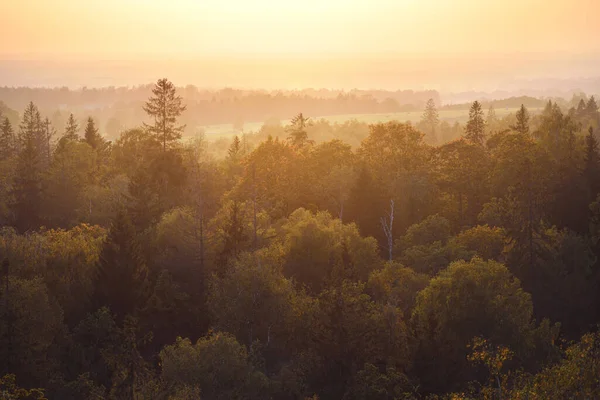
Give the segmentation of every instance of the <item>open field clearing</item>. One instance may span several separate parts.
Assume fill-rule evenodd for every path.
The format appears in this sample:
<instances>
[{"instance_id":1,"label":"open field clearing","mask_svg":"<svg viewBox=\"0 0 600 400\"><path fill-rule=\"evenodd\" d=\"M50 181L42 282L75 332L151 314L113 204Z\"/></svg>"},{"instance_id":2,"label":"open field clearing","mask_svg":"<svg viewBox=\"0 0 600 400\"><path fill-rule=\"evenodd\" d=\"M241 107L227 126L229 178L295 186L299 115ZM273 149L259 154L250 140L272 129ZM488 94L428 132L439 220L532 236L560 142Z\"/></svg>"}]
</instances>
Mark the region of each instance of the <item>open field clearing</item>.
<instances>
[{"instance_id":1,"label":"open field clearing","mask_svg":"<svg viewBox=\"0 0 600 400\"><path fill-rule=\"evenodd\" d=\"M422 111L416 111L414 112L386 113L376 114L350 114L326 116L313 118L317 120L324 119L330 121L330 123L343 123L352 120L356 120L370 124L393 121L395 120L403 122L408 121L416 123L421 119ZM206 137L210 140L214 140L239 134L239 131L233 128L233 124L217 124L200 127L206 133ZM463 123L467 121L469 109L463 109L459 110L439 110L440 120L452 123L456 121ZM248 122L244 124L244 132L255 132L259 131L264 122ZM511 113L515 113L519 108L499 108L495 110L498 118L501 118ZM541 109L530 109L531 114L538 113ZM282 125L287 125L290 120L282 120Z\"/></svg>"}]
</instances>

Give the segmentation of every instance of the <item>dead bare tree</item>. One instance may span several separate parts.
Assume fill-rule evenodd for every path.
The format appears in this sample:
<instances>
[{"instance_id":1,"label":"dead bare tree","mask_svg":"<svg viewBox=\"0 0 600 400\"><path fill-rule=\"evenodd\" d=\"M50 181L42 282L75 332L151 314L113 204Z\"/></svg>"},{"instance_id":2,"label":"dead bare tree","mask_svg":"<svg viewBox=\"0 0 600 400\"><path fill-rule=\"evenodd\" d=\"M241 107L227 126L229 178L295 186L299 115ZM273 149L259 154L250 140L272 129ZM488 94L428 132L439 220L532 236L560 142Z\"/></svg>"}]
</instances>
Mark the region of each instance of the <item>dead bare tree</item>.
<instances>
[{"instance_id":1,"label":"dead bare tree","mask_svg":"<svg viewBox=\"0 0 600 400\"><path fill-rule=\"evenodd\" d=\"M380 221L386 237L388 242L389 261L393 261L393 231L394 209L394 201L392 198L390 201L390 210L387 216L381 217Z\"/></svg>"}]
</instances>

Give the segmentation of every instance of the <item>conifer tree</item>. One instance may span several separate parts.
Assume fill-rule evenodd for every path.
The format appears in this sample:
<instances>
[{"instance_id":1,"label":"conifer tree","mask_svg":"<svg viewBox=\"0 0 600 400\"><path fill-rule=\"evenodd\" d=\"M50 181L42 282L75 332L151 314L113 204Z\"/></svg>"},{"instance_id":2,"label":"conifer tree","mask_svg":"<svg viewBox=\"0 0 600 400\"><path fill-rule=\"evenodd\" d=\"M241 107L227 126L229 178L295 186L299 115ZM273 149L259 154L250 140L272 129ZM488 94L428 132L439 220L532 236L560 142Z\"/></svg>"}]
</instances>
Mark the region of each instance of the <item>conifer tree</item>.
<instances>
[{"instance_id":1,"label":"conifer tree","mask_svg":"<svg viewBox=\"0 0 600 400\"><path fill-rule=\"evenodd\" d=\"M241 143L239 138L236 134L233 139L232 143L229 148L228 151L228 157L230 161L235 163L235 162L239 161L239 158L241 150Z\"/></svg>"},{"instance_id":2,"label":"conifer tree","mask_svg":"<svg viewBox=\"0 0 600 400\"><path fill-rule=\"evenodd\" d=\"M34 145L37 145L42 135L42 123L39 111L32 101L30 102L23 113L23 117L21 123L19 127L19 145L24 146L28 140L32 140Z\"/></svg>"},{"instance_id":3,"label":"conifer tree","mask_svg":"<svg viewBox=\"0 0 600 400\"><path fill-rule=\"evenodd\" d=\"M289 132L288 139L292 146L297 148L301 148L308 144L312 144L314 141L309 140L306 128L311 117L306 117L301 113L300 113L291 119L290 123L290 127L288 129Z\"/></svg>"},{"instance_id":4,"label":"conifer tree","mask_svg":"<svg viewBox=\"0 0 600 400\"><path fill-rule=\"evenodd\" d=\"M586 113L591 116L595 116L596 113L598 113L598 105L594 97L595 96L591 96L586 106Z\"/></svg>"},{"instance_id":5,"label":"conifer tree","mask_svg":"<svg viewBox=\"0 0 600 400\"><path fill-rule=\"evenodd\" d=\"M63 137L64 139L75 140L79 140L78 131L79 131L79 127L76 120L75 119L73 114L71 113L68 118Z\"/></svg>"},{"instance_id":6,"label":"conifer tree","mask_svg":"<svg viewBox=\"0 0 600 400\"><path fill-rule=\"evenodd\" d=\"M485 138L485 123L482 109L481 104L476 100L472 105L469 112L469 119L466 126L465 131L465 138L473 143L483 145Z\"/></svg>"},{"instance_id":7,"label":"conifer tree","mask_svg":"<svg viewBox=\"0 0 600 400\"><path fill-rule=\"evenodd\" d=\"M517 110L516 117L517 121L515 125L511 126L511 129L519 133L524 135L529 133L529 113L527 108L522 104L518 112Z\"/></svg>"},{"instance_id":8,"label":"conifer tree","mask_svg":"<svg viewBox=\"0 0 600 400\"><path fill-rule=\"evenodd\" d=\"M88 144L94 149L99 149L103 147L104 141L98 130L95 125L93 118L89 117L85 128L84 135L84 141Z\"/></svg>"},{"instance_id":9,"label":"conifer tree","mask_svg":"<svg viewBox=\"0 0 600 400\"><path fill-rule=\"evenodd\" d=\"M43 155L44 163L47 167L49 165L52 159L52 143L51 145L52 137L56 135L56 130L52 126L48 117L46 117L42 124L42 128L44 143L44 150Z\"/></svg>"},{"instance_id":10,"label":"conifer tree","mask_svg":"<svg viewBox=\"0 0 600 400\"><path fill-rule=\"evenodd\" d=\"M586 136L586 148L585 165L583 173L588 183L590 192L590 201L596 198L597 195L600 191L600 156L598 152L598 142L595 137L593 128L590 127Z\"/></svg>"},{"instance_id":11,"label":"conifer tree","mask_svg":"<svg viewBox=\"0 0 600 400\"><path fill-rule=\"evenodd\" d=\"M42 202L41 164L39 155L32 137L28 137L22 146L24 146L18 157L16 173L13 184L12 193L14 200L11 208L13 214L15 227L22 232L28 231L37 228L40 222L39 212Z\"/></svg>"},{"instance_id":12,"label":"conifer tree","mask_svg":"<svg viewBox=\"0 0 600 400\"><path fill-rule=\"evenodd\" d=\"M181 96L176 95L176 89L173 83L164 78L159 79L152 90L153 96L145 103L144 110L154 120L154 124L143 124L156 138L163 145L163 152L166 152L168 145L172 142L181 138L182 133L186 125L177 126L177 119L186 108L186 106L182 104L182 100Z\"/></svg>"},{"instance_id":13,"label":"conifer tree","mask_svg":"<svg viewBox=\"0 0 600 400\"><path fill-rule=\"evenodd\" d=\"M111 225L108 235L103 245L100 255L95 291L95 302L98 307L108 306L120 322L128 315L135 315L138 309L144 305L147 293L147 269L139 242L137 241L135 229L129 217L124 210L119 210Z\"/></svg>"},{"instance_id":14,"label":"conifer tree","mask_svg":"<svg viewBox=\"0 0 600 400\"><path fill-rule=\"evenodd\" d=\"M16 151L17 145L15 136L14 131L8 117L5 117L0 126L0 160L6 159L14 155Z\"/></svg>"},{"instance_id":15,"label":"conifer tree","mask_svg":"<svg viewBox=\"0 0 600 400\"><path fill-rule=\"evenodd\" d=\"M437 140L437 130L439 123L439 114L436 108L435 103L433 99L429 99L426 104L425 110L422 116L421 121L425 125L427 132L425 132L428 137L430 142L435 143Z\"/></svg>"}]
</instances>

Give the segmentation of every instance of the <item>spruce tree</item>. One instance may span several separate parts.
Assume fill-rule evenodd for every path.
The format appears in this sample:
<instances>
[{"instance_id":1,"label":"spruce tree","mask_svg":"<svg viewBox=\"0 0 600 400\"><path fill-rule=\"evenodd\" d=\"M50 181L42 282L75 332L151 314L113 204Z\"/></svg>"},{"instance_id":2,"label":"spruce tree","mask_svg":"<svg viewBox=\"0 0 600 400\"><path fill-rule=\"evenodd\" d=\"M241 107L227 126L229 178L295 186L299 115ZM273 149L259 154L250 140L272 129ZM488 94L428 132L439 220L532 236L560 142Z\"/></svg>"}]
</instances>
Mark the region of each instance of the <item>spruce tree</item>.
<instances>
[{"instance_id":1,"label":"spruce tree","mask_svg":"<svg viewBox=\"0 0 600 400\"><path fill-rule=\"evenodd\" d=\"M73 114L71 113L68 118L63 137L64 139L75 140L79 140L78 131L79 131L79 127L75 119Z\"/></svg>"},{"instance_id":2,"label":"spruce tree","mask_svg":"<svg viewBox=\"0 0 600 400\"><path fill-rule=\"evenodd\" d=\"M427 130L426 135L431 143L435 143L437 140L437 130L439 123L439 114L436 108L435 103L433 99L429 99L426 104L426 106L423 114L421 120Z\"/></svg>"},{"instance_id":3,"label":"spruce tree","mask_svg":"<svg viewBox=\"0 0 600 400\"><path fill-rule=\"evenodd\" d=\"M290 122L288 139L292 146L297 148L301 148L308 144L312 144L312 141L308 139L308 135L306 130L310 117L305 117L302 113L298 113Z\"/></svg>"},{"instance_id":4,"label":"spruce tree","mask_svg":"<svg viewBox=\"0 0 600 400\"><path fill-rule=\"evenodd\" d=\"M24 111L22 120L19 127L19 145L24 147L28 140L32 140L35 147L44 142L43 138L41 117L38 109L33 102L30 102Z\"/></svg>"},{"instance_id":5,"label":"spruce tree","mask_svg":"<svg viewBox=\"0 0 600 400\"><path fill-rule=\"evenodd\" d=\"M234 163L237 163L239 160L241 149L241 143L239 138L236 134L233 139L232 143L229 148L228 151L228 160Z\"/></svg>"},{"instance_id":6,"label":"spruce tree","mask_svg":"<svg viewBox=\"0 0 600 400\"><path fill-rule=\"evenodd\" d=\"M0 160L6 159L14 155L17 149L17 145L15 136L14 131L8 117L5 117L0 126Z\"/></svg>"},{"instance_id":7,"label":"spruce tree","mask_svg":"<svg viewBox=\"0 0 600 400\"><path fill-rule=\"evenodd\" d=\"M98 271L95 288L95 302L97 307L108 306L115 315L118 321L122 321L128 315L135 315L138 309L142 307L145 302L147 293L147 269L139 242L136 237L135 229L128 215L124 210L119 210L111 225L108 235L103 244L99 259Z\"/></svg>"},{"instance_id":8,"label":"spruce tree","mask_svg":"<svg viewBox=\"0 0 600 400\"><path fill-rule=\"evenodd\" d=\"M466 126L465 131L465 138L475 144L483 145L485 140L485 123L482 109L481 104L476 100L472 105L469 112L469 119Z\"/></svg>"},{"instance_id":9,"label":"spruce tree","mask_svg":"<svg viewBox=\"0 0 600 400\"><path fill-rule=\"evenodd\" d=\"M11 209L14 219L14 226L21 232L25 232L39 227L40 220L39 211L42 204L42 186L41 175L42 171L40 157L35 145L33 138L29 137L24 143L18 158L16 171L12 189L13 201Z\"/></svg>"},{"instance_id":10,"label":"spruce tree","mask_svg":"<svg viewBox=\"0 0 600 400\"><path fill-rule=\"evenodd\" d=\"M56 135L56 130L52 126L50 122L49 118L46 117L42 124L42 130L44 142L44 150L42 156L45 166L50 165L52 158L52 137Z\"/></svg>"},{"instance_id":11,"label":"spruce tree","mask_svg":"<svg viewBox=\"0 0 600 400\"><path fill-rule=\"evenodd\" d=\"M529 113L527 109L523 104L520 108L516 115L516 120L517 118L516 124L510 127L510 128L516 132L524 135L529 133Z\"/></svg>"},{"instance_id":12,"label":"spruce tree","mask_svg":"<svg viewBox=\"0 0 600 400\"><path fill-rule=\"evenodd\" d=\"M102 148L104 144L104 140L96 127L94 121L92 117L88 117L88 118L84 133L84 141L94 149L96 150Z\"/></svg>"},{"instance_id":13,"label":"spruce tree","mask_svg":"<svg viewBox=\"0 0 600 400\"><path fill-rule=\"evenodd\" d=\"M177 126L177 119L186 108L182 103L182 98L176 95L176 89L173 83L164 78L159 79L152 90L153 96L145 103L144 110L154 120L154 124L144 124L148 131L153 134L163 147L165 153L169 144L181 138L182 133L186 125Z\"/></svg>"},{"instance_id":14,"label":"spruce tree","mask_svg":"<svg viewBox=\"0 0 600 400\"><path fill-rule=\"evenodd\" d=\"M586 136L586 147L585 164L583 174L587 181L590 193L590 201L596 198L597 195L600 191L600 157L598 151L598 142L595 137L593 128L590 127Z\"/></svg>"},{"instance_id":15,"label":"spruce tree","mask_svg":"<svg viewBox=\"0 0 600 400\"><path fill-rule=\"evenodd\" d=\"M589 116L593 117L594 116L598 113L598 106L594 96L591 96L586 106L586 112Z\"/></svg>"}]
</instances>

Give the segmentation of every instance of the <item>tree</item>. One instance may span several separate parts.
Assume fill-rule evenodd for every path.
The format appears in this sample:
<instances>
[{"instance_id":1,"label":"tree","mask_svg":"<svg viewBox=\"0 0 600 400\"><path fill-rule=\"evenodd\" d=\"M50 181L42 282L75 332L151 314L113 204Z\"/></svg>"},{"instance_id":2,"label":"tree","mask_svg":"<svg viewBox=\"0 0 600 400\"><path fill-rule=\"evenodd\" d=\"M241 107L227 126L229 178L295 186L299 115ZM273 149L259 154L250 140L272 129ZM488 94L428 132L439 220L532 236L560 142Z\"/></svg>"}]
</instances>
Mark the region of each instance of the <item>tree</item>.
<instances>
[{"instance_id":1,"label":"tree","mask_svg":"<svg viewBox=\"0 0 600 400\"><path fill-rule=\"evenodd\" d=\"M309 117L304 117L303 113L299 113L290 120L290 125L287 129L289 133L288 139L292 146L298 148L302 148L307 144L311 144L314 142L308 139L308 135L306 129L308 123L310 119Z\"/></svg>"},{"instance_id":2,"label":"tree","mask_svg":"<svg viewBox=\"0 0 600 400\"><path fill-rule=\"evenodd\" d=\"M88 117L87 124L84 133L84 141L89 145L95 150L101 148L104 144L104 140L96 127L94 121L92 117Z\"/></svg>"},{"instance_id":3,"label":"tree","mask_svg":"<svg viewBox=\"0 0 600 400\"><path fill-rule=\"evenodd\" d=\"M148 131L155 136L158 141L162 144L163 152L166 152L167 148L172 142L181 138L182 133L186 125L176 126L177 119L186 108L186 106L182 104L182 100L181 96L176 95L176 89L173 83L164 78L159 79L152 90L154 97L150 97L143 107L144 111L154 120L154 124L144 124Z\"/></svg>"},{"instance_id":4,"label":"tree","mask_svg":"<svg viewBox=\"0 0 600 400\"><path fill-rule=\"evenodd\" d=\"M436 108L435 103L433 99L429 99L426 104L424 112L421 119L422 123L426 126L426 135L429 139L429 142L434 143L437 141L437 130L439 123L439 114Z\"/></svg>"},{"instance_id":5,"label":"tree","mask_svg":"<svg viewBox=\"0 0 600 400\"><path fill-rule=\"evenodd\" d=\"M594 97L595 96L591 96L586 105L586 113L590 115L591 116L595 116L598 112L599 107Z\"/></svg>"},{"instance_id":6,"label":"tree","mask_svg":"<svg viewBox=\"0 0 600 400\"><path fill-rule=\"evenodd\" d=\"M137 240L134 227L126 213L121 209L112 224L101 251L98 268L98 275L96 279L96 288L95 299L97 306L108 306L115 314L118 321L123 321L126 315L134 315L143 304L147 293L146 287L147 269L141 248Z\"/></svg>"},{"instance_id":7,"label":"tree","mask_svg":"<svg viewBox=\"0 0 600 400\"><path fill-rule=\"evenodd\" d=\"M73 141L79 140L78 131L79 131L79 127L77 122L75 119L73 114L71 113L68 118L64 133L62 138L66 140L75 140Z\"/></svg>"},{"instance_id":8,"label":"tree","mask_svg":"<svg viewBox=\"0 0 600 400\"><path fill-rule=\"evenodd\" d=\"M43 136L44 140L45 151L43 154L45 167L46 166L50 165L52 158L52 142L51 144L52 139L56 134L56 129L52 126L48 117L46 117L43 122L42 125Z\"/></svg>"},{"instance_id":9,"label":"tree","mask_svg":"<svg viewBox=\"0 0 600 400\"><path fill-rule=\"evenodd\" d=\"M516 115L516 124L509 127L514 131L520 134L525 135L529 133L529 121L530 117L527 108L522 104L520 108Z\"/></svg>"},{"instance_id":10,"label":"tree","mask_svg":"<svg viewBox=\"0 0 600 400\"><path fill-rule=\"evenodd\" d=\"M64 337L63 313L57 302L48 292L46 285L41 278L29 279L19 278L11 274L6 283L3 278L0 290L0 361L0 377L6 373L13 373L19 376L19 380L25 384L32 385L42 382L49 382L53 372L53 359L52 355L57 349L59 341ZM10 361L10 371L6 370L6 361ZM9 295L9 301L5 301ZM9 320L10 324L5 323Z\"/></svg>"},{"instance_id":11,"label":"tree","mask_svg":"<svg viewBox=\"0 0 600 400\"><path fill-rule=\"evenodd\" d=\"M595 198L600 191L600 158L598 146L598 142L594 134L593 128L589 127L587 136L586 137L586 145L585 164L583 174L587 181L590 193L589 204Z\"/></svg>"},{"instance_id":12,"label":"tree","mask_svg":"<svg viewBox=\"0 0 600 400\"><path fill-rule=\"evenodd\" d=\"M243 254L239 260L234 261L226 274L221 278L214 276L210 283L208 306L214 318L214 327L218 330L226 331L234 334L239 342L245 344L249 347L257 340L270 349L280 351L284 349L288 340L286 333L294 311L294 304L295 294L292 281L284 277L281 272L282 259L273 252L263 249L256 252Z\"/></svg>"},{"instance_id":13,"label":"tree","mask_svg":"<svg viewBox=\"0 0 600 400\"><path fill-rule=\"evenodd\" d=\"M216 332L201 338L193 345L189 339L178 338L174 344L167 346L160 352L159 357L162 368L161 379L166 382L171 390L195 389L196 393L200 390L203 398L218 400L240 399L255 400L268 398L268 379L252 365L248 352L244 346L237 342L231 334ZM193 396L185 398L199 398L199 396Z\"/></svg>"},{"instance_id":14,"label":"tree","mask_svg":"<svg viewBox=\"0 0 600 400\"><path fill-rule=\"evenodd\" d=\"M469 112L469 119L465 128L465 138L473 143L483 146L485 138L485 123L482 109L481 104L476 100L472 105Z\"/></svg>"},{"instance_id":15,"label":"tree","mask_svg":"<svg viewBox=\"0 0 600 400\"><path fill-rule=\"evenodd\" d=\"M314 214L304 209L296 209L282 226L282 237L273 245L276 249L283 244L284 258L283 270L286 275L307 288L311 293L318 293L329 284L337 283L342 279L348 279L366 281L370 272L378 267L380 262L378 255L377 244L373 238L361 237L355 224L343 224L338 218L333 218L326 212L321 212Z\"/></svg>"},{"instance_id":16,"label":"tree","mask_svg":"<svg viewBox=\"0 0 600 400\"><path fill-rule=\"evenodd\" d=\"M411 318L420 342L418 353L415 358L417 372L425 388L436 392L459 388L474 377L467 364L467 347L477 335L489 340L494 346L503 345L513 350L522 363L536 344L533 339L536 335L532 321L533 309L530 295L521 289L519 280L513 277L505 266L494 261L486 261L476 258L469 262L459 261L453 263L431 280L428 286L418 294L417 302Z\"/></svg>"},{"instance_id":17,"label":"tree","mask_svg":"<svg viewBox=\"0 0 600 400\"><path fill-rule=\"evenodd\" d=\"M239 160L241 151L241 144L239 137L235 135L231 144L228 150L228 158L231 162L236 163L237 163L241 160Z\"/></svg>"},{"instance_id":18,"label":"tree","mask_svg":"<svg viewBox=\"0 0 600 400\"><path fill-rule=\"evenodd\" d=\"M13 203L11 208L14 218L15 227L22 232L28 231L39 227L40 222L40 211L42 204L42 170L40 157L35 147L34 140L32 137L28 137L23 144L23 148L20 153L17 161L17 165L12 188Z\"/></svg>"},{"instance_id":19,"label":"tree","mask_svg":"<svg viewBox=\"0 0 600 400\"><path fill-rule=\"evenodd\" d=\"M87 143L70 140L65 140L56 150L51 164L45 174L45 193L48 197L43 207L50 226L69 227L77 223L77 218L90 213L90 200L84 197L85 189L90 186L96 162L96 155Z\"/></svg>"},{"instance_id":20,"label":"tree","mask_svg":"<svg viewBox=\"0 0 600 400\"><path fill-rule=\"evenodd\" d=\"M17 148L17 144L15 135L12 126L8 117L5 117L0 126L0 161L8 158L15 154Z\"/></svg>"},{"instance_id":21,"label":"tree","mask_svg":"<svg viewBox=\"0 0 600 400\"><path fill-rule=\"evenodd\" d=\"M316 371L323 386L320 392L324 398L341 399L357 373L368 364L387 366L401 372L407 369L410 350L408 332L400 310L392 305L381 305L374 302L364 291L365 284L343 281L339 285L326 289L319 295L318 332L316 339L316 351L323 359Z\"/></svg>"},{"instance_id":22,"label":"tree","mask_svg":"<svg viewBox=\"0 0 600 400\"><path fill-rule=\"evenodd\" d=\"M498 119L494 108L493 105L490 105L487 116L486 122L486 126L488 130L488 135L490 136L495 133L498 127L499 120Z\"/></svg>"},{"instance_id":23,"label":"tree","mask_svg":"<svg viewBox=\"0 0 600 400\"><path fill-rule=\"evenodd\" d=\"M30 102L24 111L22 119L19 128L19 144L22 145L29 139L35 140L40 132L41 126L41 119L38 108L34 104L33 102Z\"/></svg>"}]
</instances>

